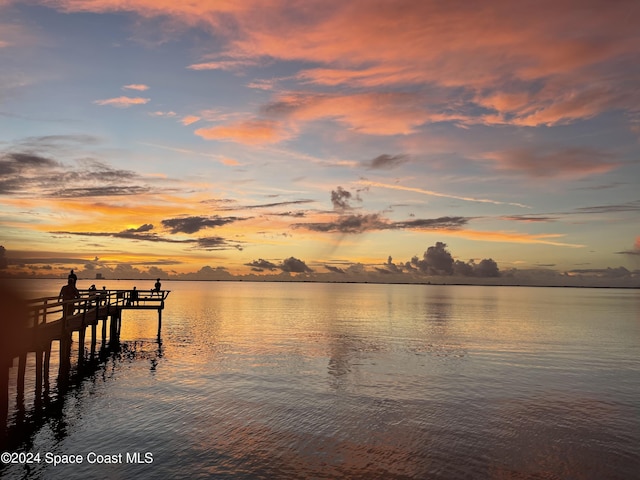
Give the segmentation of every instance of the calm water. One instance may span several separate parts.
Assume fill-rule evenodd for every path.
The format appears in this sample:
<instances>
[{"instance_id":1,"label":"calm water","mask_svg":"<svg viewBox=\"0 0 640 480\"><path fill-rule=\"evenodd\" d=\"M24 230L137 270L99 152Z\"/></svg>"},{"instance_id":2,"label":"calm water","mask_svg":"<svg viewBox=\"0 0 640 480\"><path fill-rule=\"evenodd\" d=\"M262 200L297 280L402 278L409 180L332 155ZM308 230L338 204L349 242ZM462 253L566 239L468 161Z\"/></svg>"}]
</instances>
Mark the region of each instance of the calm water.
<instances>
[{"instance_id":1,"label":"calm water","mask_svg":"<svg viewBox=\"0 0 640 480\"><path fill-rule=\"evenodd\" d=\"M33 395L27 394L25 428L31 428L20 449L35 452L84 456L82 465L13 465L0 470L2 478L86 479L155 478L276 479L285 478L486 479L632 479L640 476L640 292L634 290L390 285L164 282L162 287L172 289L163 315L162 341L158 344L156 312L124 312L122 337L123 349L98 367L94 374L78 381L61 399L51 392L56 407L44 419L32 413ZM61 282L33 281L24 284L33 296L56 295ZM88 453L124 456L121 464L88 464ZM153 463L126 463L126 453L152 454ZM130 288L137 282L105 282L109 288ZM10 378L15 388L15 367ZM12 409L13 422L20 413Z\"/></svg>"}]
</instances>

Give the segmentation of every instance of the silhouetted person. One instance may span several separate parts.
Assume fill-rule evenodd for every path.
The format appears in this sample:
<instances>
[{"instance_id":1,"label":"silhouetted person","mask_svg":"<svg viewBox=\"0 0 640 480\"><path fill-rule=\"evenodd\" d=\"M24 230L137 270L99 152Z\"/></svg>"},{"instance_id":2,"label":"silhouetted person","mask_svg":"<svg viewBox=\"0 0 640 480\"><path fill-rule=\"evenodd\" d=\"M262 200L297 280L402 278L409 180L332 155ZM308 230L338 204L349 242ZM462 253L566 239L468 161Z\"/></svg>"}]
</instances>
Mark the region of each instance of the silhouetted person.
<instances>
[{"instance_id":1,"label":"silhouetted person","mask_svg":"<svg viewBox=\"0 0 640 480\"><path fill-rule=\"evenodd\" d=\"M139 293L136 288L135 285L130 293L130 303L133 305L138 305L139 301Z\"/></svg>"},{"instance_id":2,"label":"silhouetted person","mask_svg":"<svg viewBox=\"0 0 640 480\"><path fill-rule=\"evenodd\" d=\"M158 278L154 286L154 288L152 291L152 297L154 293L154 292L158 294L159 297L161 295L160 291L161 289L161 285L160 278Z\"/></svg>"},{"instance_id":3,"label":"silhouetted person","mask_svg":"<svg viewBox=\"0 0 640 480\"><path fill-rule=\"evenodd\" d=\"M58 297L58 301L72 300L81 297L77 288L76 288L74 279L69 274L68 284L62 287ZM73 313L74 309L74 303L63 304L63 318L65 318Z\"/></svg>"},{"instance_id":4,"label":"silhouetted person","mask_svg":"<svg viewBox=\"0 0 640 480\"><path fill-rule=\"evenodd\" d=\"M98 296L97 289L94 283L88 289L89 294L91 299L95 300L95 305L98 306L99 306Z\"/></svg>"},{"instance_id":5,"label":"silhouetted person","mask_svg":"<svg viewBox=\"0 0 640 480\"><path fill-rule=\"evenodd\" d=\"M77 278L76 274L75 274L73 269L72 268L68 277L68 279L72 280L74 285L74 287L77 282Z\"/></svg>"}]
</instances>

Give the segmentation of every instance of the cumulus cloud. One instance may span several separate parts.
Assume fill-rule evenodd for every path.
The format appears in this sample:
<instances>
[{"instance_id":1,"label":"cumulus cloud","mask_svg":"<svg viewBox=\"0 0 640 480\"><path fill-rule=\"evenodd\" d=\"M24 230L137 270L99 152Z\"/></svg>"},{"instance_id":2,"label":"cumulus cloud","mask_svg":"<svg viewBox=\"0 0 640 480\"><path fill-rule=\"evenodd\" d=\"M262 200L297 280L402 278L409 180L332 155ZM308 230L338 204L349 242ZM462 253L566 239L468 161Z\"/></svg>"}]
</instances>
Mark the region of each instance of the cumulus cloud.
<instances>
[{"instance_id":1,"label":"cumulus cloud","mask_svg":"<svg viewBox=\"0 0 640 480\"><path fill-rule=\"evenodd\" d=\"M128 108L135 105L142 105L147 103L151 100L148 98L119 96L121 97L106 99L96 100L92 103L102 106L111 106L119 108Z\"/></svg>"},{"instance_id":2,"label":"cumulus cloud","mask_svg":"<svg viewBox=\"0 0 640 480\"><path fill-rule=\"evenodd\" d=\"M222 226L242 219L235 217L221 217L217 215L208 217L200 216L181 217L162 220L163 227L169 229L171 233L183 233L190 234L195 233L205 228L210 228Z\"/></svg>"},{"instance_id":3,"label":"cumulus cloud","mask_svg":"<svg viewBox=\"0 0 640 480\"><path fill-rule=\"evenodd\" d=\"M269 261L262 259L258 259L260 260L255 260L249 263L244 264L251 267L253 271L261 272L265 270L273 271L278 269L277 265Z\"/></svg>"},{"instance_id":4,"label":"cumulus cloud","mask_svg":"<svg viewBox=\"0 0 640 480\"><path fill-rule=\"evenodd\" d=\"M443 275L449 275L453 274L453 267L454 261L452 256L446 248L448 246L442 242L437 242L434 246L430 246L424 253L422 258L414 257L412 258L411 263L413 265L420 271L426 274Z\"/></svg>"},{"instance_id":5,"label":"cumulus cloud","mask_svg":"<svg viewBox=\"0 0 640 480\"><path fill-rule=\"evenodd\" d=\"M325 265L324 267L331 272L342 274L346 274L345 270L339 267L334 266L330 265Z\"/></svg>"},{"instance_id":6,"label":"cumulus cloud","mask_svg":"<svg viewBox=\"0 0 640 480\"><path fill-rule=\"evenodd\" d=\"M299 259L292 257L288 257L290 258L285 259L279 267L282 271L292 273L310 273L314 271L307 266L305 262Z\"/></svg>"},{"instance_id":7,"label":"cumulus cloud","mask_svg":"<svg viewBox=\"0 0 640 480\"><path fill-rule=\"evenodd\" d=\"M276 264L270 261L262 259L255 260L244 265L250 266L252 271L258 272L262 272L266 270L270 271L281 270L282 272L293 273L310 273L314 271L308 267L305 262L294 257L290 257L278 264Z\"/></svg>"},{"instance_id":8,"label":"cumulus cloud","mask_svg":"<svg viewBox=\"0 0 640 480\"><path fill-rule=\"evenodd\" d=\"M427 248L421 258L414 256L410 261L405 264L405 268L410 272L414 272L426 275L455 275L469 277L500 277L500 272L497 263L492 259L483 259L477 264L472 260L465 262L458 260L454 260L445 243L441 242L436 242L436 244Z\"/></svg>"}]
</instances>

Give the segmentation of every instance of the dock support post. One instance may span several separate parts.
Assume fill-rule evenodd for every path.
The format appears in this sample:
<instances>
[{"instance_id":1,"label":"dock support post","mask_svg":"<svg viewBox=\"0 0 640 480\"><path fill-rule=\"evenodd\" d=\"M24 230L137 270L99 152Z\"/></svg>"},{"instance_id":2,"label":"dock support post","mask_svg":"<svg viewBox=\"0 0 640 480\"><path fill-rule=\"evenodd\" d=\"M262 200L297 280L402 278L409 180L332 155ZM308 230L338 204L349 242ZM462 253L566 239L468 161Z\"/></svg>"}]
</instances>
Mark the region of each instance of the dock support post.
<instances>
[{"instance_id":1,"label":"dock support post","mask_svg":"<svg viewBox=\"0 0 640 480\"><path fill-rule=\"evenodd\" d=\"M50 362L51 356L51 342L48 342L47 346L44 352L44 362L43 366L44 384L44 392L46 396L49 391Z\"/></svg>"},{"instance_id":2,"label":"dock support post","mask_svg":"<svg viewBox=\"0 0 640 480\"><path fill-rule=\"evenodd\" d=\"M1 435L0 438L3 437L7 426L9 399L8 400L9 392L9 361L3 358L0 362L0 431Z\"/></svg>"},{"instance_id":3,"label":"dock support post","mask_svg":"<svg viewBox=\"0 0 640 480\"><path fill-rule=\"evenodd\" d=\"M42 395L43 379L43 350L38 347L35 353L35 371L36 375L35 388L35 404L37 407L40 403Z\"/></svg>"},{"instance_id":4,"label":"dock support post","mask_svg":"<svg viewBox=\"0 0 640 480\"><path fill-rule=\"evenodd\" d=\"M81 326L78 332L78 363L80 366L83 362L84 360L85 340L86 332L86 328L83 324L83 326Z\"/></svg>"},{"instance_id":5,"label":"dock support post","mask_svg":"<svg viewBox=\"0 0 640 480\"><path fill-rule=\"evenodd\" d=\"M157 336L159 340L161 337L162 319L162 309L158 309L158 331Z\"/></svg>"},{"instance_id":6,"label":"dock support post","mask_svg":"<svg viewBox=\"0 0 640 480\"><path fill-rule=\"evenodd\" d=\"M119 338L119 328L121 312L120 309L116 309L111 315L110 334L110 342L113 346L118 342Z\"/></svg>"},{"instance_id":7,"label":"dock support post","mask_svg":"<svg viewBox=\"0 0 640 480\"><path fill-rule=\"evenodd\" d=\"M71 346L72 340L70 331L69 333L65 332L60 339L60 356L59 371L58 378L62 383L66 383L67 378L70 372L71 357Z\"/></svg>"},{"instance_id":8,"label":"dock support post","mask_svg":"<svg viewBox=\"0 0 640 480\"><path fill-rule=\"evenodd\" d=\"M102 346L101 344L102 349L106 349L106 340L107 322L109 317L105 316L102 321Z\"/></svg>"},{"instance_id":9,"label":"dock support post","mask_svg":"<svg viewBox=\"0 0 640 480\"><path fill-rule=\"evenodd\" d=\"M95 356L96 347L96 343L97 339L96 340L97 332L97 322L98 320L96 318L96 323L91 326L91 333L92 337L91 344L91 357L92 361Z\"/></svg>"},{"instance_id":10,"label":"dock support post","mask_svg":"<svg viewBox=\"0 0 640 480\"><path fill-rule=\"evenodd\" d=\"M26 361L27 353L26 352L19 354L19 361L17 383L17 393L18 397L24 397L24 387L26 367Z\"/></svg>"}]
</instances>

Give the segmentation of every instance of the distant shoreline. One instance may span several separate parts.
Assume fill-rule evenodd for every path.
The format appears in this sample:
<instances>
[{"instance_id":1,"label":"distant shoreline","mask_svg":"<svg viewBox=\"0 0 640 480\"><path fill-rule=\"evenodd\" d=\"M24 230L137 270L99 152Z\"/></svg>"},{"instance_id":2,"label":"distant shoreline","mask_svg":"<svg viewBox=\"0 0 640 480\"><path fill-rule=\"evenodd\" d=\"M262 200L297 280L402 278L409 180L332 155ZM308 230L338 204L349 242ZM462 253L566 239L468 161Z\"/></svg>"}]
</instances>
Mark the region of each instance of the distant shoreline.
<instances>
[{"instance_id":1,"label":"distant shoreline","mask_svg":"<svg viewBox=\"0 0 640 480\"><path fill-rule=\"evenodd\" d=\"M160 280L170 282L231 282L254 283L295 283L342 284L383 285L410 285L433 286L470 286L493 287L524 287L547 288L587 288L610 289L627 289L629 290L640 289L640 286L628 285L592 285L588 284L582 285L543 284L539 283L526 284L526 283L473 283L451 282L437 282L433 281L423 282L388 282L366 281L311 280L307 279L303 280L289 279L267 279L263 280L251 279L178 279L166 278ZM86 284L114 281L149 282L155 280L150 278L107 278L99 279L79 278L78 282L88 283ZM28 277L0 277L0 281L21 280L54 280L65 281L67 277L40 277L36 278Z\"/></svg>"}]
</instances>

